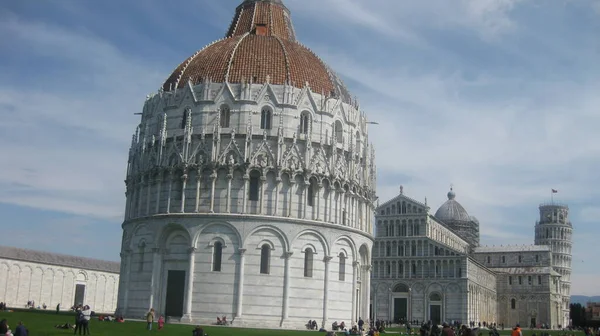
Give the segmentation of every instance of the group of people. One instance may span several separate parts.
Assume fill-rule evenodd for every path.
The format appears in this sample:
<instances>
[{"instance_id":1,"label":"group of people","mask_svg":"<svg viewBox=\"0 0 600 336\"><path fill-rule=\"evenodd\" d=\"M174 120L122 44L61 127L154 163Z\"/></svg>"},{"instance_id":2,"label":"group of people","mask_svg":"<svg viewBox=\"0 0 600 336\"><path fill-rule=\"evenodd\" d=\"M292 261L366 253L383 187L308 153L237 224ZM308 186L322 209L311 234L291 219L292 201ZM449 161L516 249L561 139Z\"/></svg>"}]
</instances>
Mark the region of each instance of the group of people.
<instances>
[{"instance_id":1,"label":"group of people","mask_svg":"<svg viewBox=\"0 0 600 336\"><path fill-rule=\"evenodd\" d=\"M146 315L147 328L149 331L153 329L152 328L155 318L155 312L154 308L151 308L149 312ZM164 316L160 315L160 316L157 321L158 329L158 330L162 330L164 327L165 321Z\"/></svg>"},{"instance_id":2,"label":"group of people","mask_svg":"<svg viewBox=\"0 0 600 336\"><path fill-rule=\"evenodd\" d=\"M24 325L22 321L18 322L17 326L14 331L14 334L10 328L6 319L2 319L0 322L0 335L5 336L27 336L28 334L28 330Z\"/></svg>"},{"instance_id":3,"label":"group of people","mask_svg":"<svg viewBox=\"0 0 600 336\"><path fill-rule=\"evenodd\" d=\"M75 321L75 327L74 334L80 333L78 335L90 335L89 324L91 317L92 312L88 305L78 305L75 309L76 314Z\"/></svg>"}]
</instances>

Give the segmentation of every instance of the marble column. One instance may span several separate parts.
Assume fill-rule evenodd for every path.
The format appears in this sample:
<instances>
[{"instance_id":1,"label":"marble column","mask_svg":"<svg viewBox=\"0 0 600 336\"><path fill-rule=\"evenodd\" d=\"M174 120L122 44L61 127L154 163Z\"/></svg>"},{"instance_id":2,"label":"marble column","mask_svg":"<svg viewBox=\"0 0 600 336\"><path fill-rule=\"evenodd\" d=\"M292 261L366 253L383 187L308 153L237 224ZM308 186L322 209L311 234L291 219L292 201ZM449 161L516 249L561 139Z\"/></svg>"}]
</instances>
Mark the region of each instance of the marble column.
<instances>
[{"instance_id":1,"label":"marble column","mask_svg":"<svg viewBox=\"0 0 600 336\"><path fill-rule=\"evenodd\" d=\"M308 188L310 188L310 182L305 182L304 184L304 188L302 194L303 197L301 198L302 200L302 219L306 219L307 214L308 200Z\"/></svg>"},{"instance_id":2,"label":"marble column","mask_svg":"<svg viewBox=\"0 0 600 336\"><path fill-rule=\"evenodd\" d=\"M198 168L196 171L196 184L195 203L195 212L198 213L199 211L200 200L201 184L202 172L201 168Z\"/></svg>"},{"instance_id":3,"label":"marble column","mask_svg":"<svg viewBox=\"0 0 600 336\"><path fill-rule=\"evenodd\" d=\"M231 174L227 174L226 179L227 177L227 193L226 208L226 212L229 213L231 212L231 191L232 185L233 173L229 173Z\"/></svg>"},{"instance_id":4,"label":"marble column","mask_svg":"<svg viewBox=\"0 0 600 336\"><path fill-rule=\"evenodd\" d=\"M185 301L183 316L181 320L183 321L190 322L192 321L192 314L193 292L194 283L195 261L195 256L196 248L191 246L188 250L189 256L189 262L187 276L187 286L185 294L184 303Z\"/></svg>"},{"instance_id":5,"label":"marble column","mask_svg":"<svg viewBox=\"0 0 600 336\"><path fill-rule=\"evenodd\" d=\"M292 217L293 202L293 198L295 189L296 182L290 179L289 195L288 200L288 210L287 217Z\"/></svg>"},{"instance_id":6,"label":"marble column","mask_svg":"<svg viewBox=\"0 0 600 336\"><path fill-rule=\"evenodd\" d=\"M358 307L357 296L357 287L359 280L358 272L359 270L359 263L355 261L354 263L353 261L353 268L352 281L353 279L352 288L352 317L351 321L354 321L357 314Z\"/></svg>"},{"instance_id":7,"label":"marble column","mask_svg":"<svg viewBox=\"0 0 600 336\"><path fill-rule=\"evenodd\" d=\"M146 191L147 191L146 200L146 205L145 214L146 216L150 215L150 208L151 188L152 185L155 181L155 179L150 179L150 176L148 176Z\"/></svg>"},{"instance_id":8,"label":"marble column","mask_svg":"<svg viewBox=\"0 0 600 336\"><path fill-rule=\"evenodd\" d=\"M239 321L242 317L243 309L243 304L244 282L244 277L245 255L246 249L241 248L237 250L239 254L238 277L237 299L236 314L235 319Z\"/></svg>"},{"instance_id":9,"label":"marble column","mask_svg":"<svg viewBox=\"0 0 600 336\"><path fill-rule=\"evenodd\" d=\"M265 176L261 176L260 178L260 182L259 193L260 191L259 198L259 214L264 214L264 192L266 180L266 178Z\"/></svg>"},{"instance_id":10,"label":"marble column","mask_svg":"<svg viewBox=\"0 0 600 336\"><path fill-rule=\"evenodd\" d=\"M320 203L321 205L321 199L322 183L318 183L316 187L316 193L315 191L316 199L316 209L312 211L317 214L316 215L315 217L314 215L312 219L319 221L320 221L321 216L320 215L321 208Z\"/></svg>"},{"instance_id":11,"label":"marble column","mask_svg":"<svg viewBox=\"0 0 600 336\"><path fill-rule=\"evenodd\" d=\"M279 195L281 182L281 178L278 176L275 181L275 203L273 212L272 216L276 216L278 215L279 201Z\"/></svg>"},{"instance_id":12,"label":"marble column","mask_svg":"<svg viewBox=\"0 0 600 336\"><path fill-rule=\"evenodd\" d=\"M210 175L211 181L211 185L210 204L210 213L214 213L214 209L215 193L216 181L217 177L217 173L216 171L212 171L214 172Z\"/></svg>"},{"instance_id":13,"label":"marble column","mask_svg":"<svg viewBox=\"0 0 600 336\"><path fill-rule=\"evenodd\" d=\"M362 298L362 310L360 314L363 319L369 319L370 291L370 279L371 265L363 265L362 284L362 288L361 292Z\"/></svg>"},{"instance_id":14,"label":"marble column","mask_svg":"<svg viewBox=\"0 0 600 336\"><path fill-rule=\"evenodd\" d=\"M174 171L171 170L169 174L169 184L168 188L167 205L166 213L170 213L171 204L172 194L172 187L173 183Z\"/></svg>"},{"instance_id":15,"label":"marble column","mask_svg":"<svg viewBox=\"0 0 600 336\"><path fill-rule=\"evenodd\" d=\"M154 308L155 304L155 297L160 287L158 283L158 276L161 274L160 269L160 248L153 248L152 250L153 254L152 273L150 286L150 290L149 309Z\"/></svg>"},{"instance_id":16,"label":"marble column","mask_svg":"<svg viewBox=\"0 0 600 336\"><path fill-rule=\"evenodd\" d=\"M156 184L157 184L156 200L155 207L155 214L158 214L160 209L160 205L162 188L163 176L164 172L163 171L159 171L158 173L157 180Z\"/></svg>"},{"instance_id":17,"label":"marble column","mask_svg":"<svg viewBox=\"0 0 600 336\"><path fill-rule=\"evenodd\" d=\"M243 177L244 182L243 193L243 204L242 213L247 213L247 206L249 187L249 175L247 174L246 173Z\"/></svg>"},{"instance_id":18,"label":"marble column","mask_svg":"<svg viewBox=\"0 0 600 336\"><path fill-rule=\"evenodd\" d=\"M321 325L324 328L329 325L328 322L328 317L329 285L330 262L332 258L331 256L325 256L323 260L324 264L324 287L323 310L323 319Z\"/></svg>"},{"instance_id":19,"label":"marble column","mask_svg":"<svg viewBox=\"0 0 600 336\"><path fill-rule=\"evenodd\" d=\"M185 212L185 204L186 198L185 191L187 186L187 182L188 176L187 172L184 172L181 177L182 182L181 197L180 212L183 213Z\"/></svg>"},{"instance_id":20,"label":"marble column","mask_svg":"<svg viewBox=\"0 0 600 336\"><path fill-rule=\"evenodd\" d=\"M284 255L285 260L284 261L284 280L283 297L282 318L280 326L284 326L288 319L289 315L289 295L290 289L289 291L290 285L290 259L294 252L285 252Z\"/></svg>"}]
</instances>

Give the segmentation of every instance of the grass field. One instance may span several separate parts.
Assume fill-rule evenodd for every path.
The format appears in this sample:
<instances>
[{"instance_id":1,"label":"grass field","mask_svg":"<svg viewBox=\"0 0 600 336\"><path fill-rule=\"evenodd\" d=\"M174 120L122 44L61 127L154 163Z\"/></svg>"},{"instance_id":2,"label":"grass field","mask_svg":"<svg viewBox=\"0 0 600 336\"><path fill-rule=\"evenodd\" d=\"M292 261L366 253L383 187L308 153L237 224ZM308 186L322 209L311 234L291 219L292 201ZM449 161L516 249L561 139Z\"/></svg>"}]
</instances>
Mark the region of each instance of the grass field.
<instances>
[{"instance_id":1,"label":"grass field","mask_svg":"<svg viewBox=\"0 0 600 336\"><path fill-rule=\"evenodd\" d=\"M63 313L57 315L50 311L16 311L14 312L0 312L0 319L7 319L9 325L13 331L19 321L23 321L32 336L72 335L74 330L56 329L55 325L68 323L73 324L75 315ZM146 331L146 322L128 321L123 323L109 322L101 322L93 318L90 322L90 333L94 336L129 336L136 335L191 336L193 326L178 324L166 324L164 329L160 331L156 330L156 323L152 331ZM296 331L246 329L230 327L203 326L206 333L210 336L276 336L325 335L321 332L300 330ZM523 336L532 336L533 333L540 334L540 330L523 330ZM396 333L405 331L405 329L391 327L388 331ZM565 334L564 332L550 331L551 336L560 336ZM510 335L510 329L505 329L500 335ZM580 336L584 334L579 332L574 334ZM482 336L489 336L485 332Z\"/></svg>"},{"instance_id":2,"label":"grass field","mask_svg":"<svg viewBox=\"0 0 600 336\"><path fill-rule=\"evenodd\" d=\"M74 330L56 329L55 325L68 323L73 324L76 315L62 313L58 315L49 311L45 312L33 311L16 311L14 312L0 312L0 319L7 319L10 328L14 331L19 321L23 321L32 336L40 336L73 335ZM129 336L136 335L191 336L194 326L178 324L166 324L163 330L156 330L157 325L155 323L152 331L146 330L146 322L126 321L124 323L108 322L101 322L93 318L90 322L90 334L94 336ZM231 327L203 326L205 332L210 336L228 336L232 335L249 336L270 336L325 335L315 331L257 330L259 329L244 329Z\"/></svg>"}]
</instances>

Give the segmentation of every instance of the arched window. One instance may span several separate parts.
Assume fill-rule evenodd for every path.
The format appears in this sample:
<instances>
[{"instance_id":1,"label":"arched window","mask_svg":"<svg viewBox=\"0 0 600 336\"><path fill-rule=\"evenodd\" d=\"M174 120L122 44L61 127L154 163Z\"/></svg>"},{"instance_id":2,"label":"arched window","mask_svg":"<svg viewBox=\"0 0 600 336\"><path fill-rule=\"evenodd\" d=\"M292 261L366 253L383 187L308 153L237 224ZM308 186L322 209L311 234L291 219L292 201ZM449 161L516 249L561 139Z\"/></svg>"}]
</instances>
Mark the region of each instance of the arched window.
<instances>
[{"instance_id":1,"label":"arched window","mask_svg":"<svg viewBox=\"0 0 600 336\"><path fill-rule=\"evenodd\" d=\"M213 265L212 270L216 272L220 272L221 271L222 257L222 243L220 242L215 242L213 248Z\"/></svg>"},{"instance_id":2,"label":"arched window","mask_svg":"<svg viewBox=\"0 0 600 336\"><path fill-rule=\"evenodd\" d=\"M184 129L186 125L187 121L187 120L191 114L191 110L190 108L186 108L184 111L181 123L181 128Z\"/></svg>"},{"instance_id":3,"label":"arched window","mask_svg":"<svg viewBox=\"0 0 600 336\"><path fill-rule=\"evenodd\" d=\"M516 299L512 298L514 299L511 299L511 309L514 309L512 310L516 309Z\"/></svg>"},{"instance_id":4,"label":"arched window","mask_svg":"<svg viewBox=\"0 0 600 336\"><path fill-rule=\"evenodd\" d=\"M270 108L268 107L263 107L263 108L261 112L261 129L271 129L272 127L272 112Z\"/></svg>"},{"instance_id":5,"label":"arched window","mask_svg":"<svg viewBox=\"0 0 600 336\"><path fill-rule=\"evenodd\" d=\"M259 199L259 191L260 173L256 171L252 171L250 174L249 187L249 192L248 199L251 201L258 201Z\"/></svg>"},{"instance_id":6,"label":"arched window","mask_svg":"<svg viewBox=\"0 0 600 336\"><path fill-rule=\"evenodd\" d=\"M264 244L261 248L260 272L262 274L269 274L270 268L270 253L271 249L269 245L268 244Z\"/></svg>"},{"instance_id":7,"label":"arched window","mask_svg":"<svg viewBox=\"0 0 600 336\"><path fill-rule=\"evenodd\" d=\"M309 134L311 126L311 117L309 112L305 111L301 113L300 122L300 134Z\"/></svg>"},{"instance_id":8,"label":"arched window","mask_svg":"<svg viewBox=\"0 0 600 336\"><path fill-rule=\"evenodd\" d=\"M341 122L342 121L337 120L336 122L335 120L334 132L337 144L338 143L343 143L343 126Z\"/></svg>"},{"instance_id":9,"label":"arched window","mask_svg":"<svg viewBox=\"0 0 600 336\"><path fill-rule=\"evenodd\" d=\"M231 127L230 126L230 109L228 105L224 104L220 106L220 127L225 128Z\"/></svg>"},{"instance_id":10,"label":"arched window","mask_svg":"<svg viewBox=\"0 0 600 336\"><path fill-rule=\"evenodd\" d=\"M314 253L312 249L310 248L306 248L304 252L305 253L304 258L304 277L312 277L313 275L313 261Z\"/></svg>"},{"instance_id":11,"label":"arched window","mask_svg":"<svg viewBox=\"0 0 600 336\"><path fill-rule=\"evenodd\" d=\"M339 281L345 281L345 272L346 260L346 256L342 253L340 253L339 256Z\"/></svg>"}]
</instances>

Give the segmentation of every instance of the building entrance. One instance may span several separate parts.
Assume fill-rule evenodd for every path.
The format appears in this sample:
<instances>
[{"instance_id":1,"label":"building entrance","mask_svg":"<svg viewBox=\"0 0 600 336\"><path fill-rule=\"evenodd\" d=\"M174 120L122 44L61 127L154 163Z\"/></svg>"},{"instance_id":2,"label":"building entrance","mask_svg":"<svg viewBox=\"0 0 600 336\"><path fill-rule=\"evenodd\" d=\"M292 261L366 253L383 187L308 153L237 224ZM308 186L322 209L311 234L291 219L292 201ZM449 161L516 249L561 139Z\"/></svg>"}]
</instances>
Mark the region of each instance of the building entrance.
<instances>
[{"instance_id":1,"label":"building entrance","mask_svg":"<svg viewBox=\"0 0 600 336\"><path fill-rule=\"evenodd\" d=\"M406 321L408 318L407 314L408 310L408 299L406 298L394 298L393 303L394 301L393 314L393 322L398 324L401 319L402 319Z\"/></svg>"},{"instance_id":2,"label":"building entrance","mask_svg":"<svg viewBox=\"0 0 600 336\"><path fill-rule=\"evenodd\" d=\"M176 270L169 270L167 277L167 288L166 292L165 305L165 315L179 317L183 316L183 311L185 284L185 279L186 271Z\"/></svg>"},{"instance_id":3,"label":"building entrance","mask_svg":"<svg viewBox=\"0 0 600 336\"><path fill-rule=\"evenodd\" d=\"M74 305L76 306L84 303L85 297L85 285L83 284L76 284L75 289Z\"/></svg>"},{"instance_id":4,"label":"building entrance","mask_svg":"<svg viewBox=\"0 0 600 336\"><path fill-rule=\"evenodd\" d=\"M440 325L441 323L441 305L434 304L430 305L430 315L429 313L430 319L433 323L433 324Z\"/></svg>"}]
</instances>

